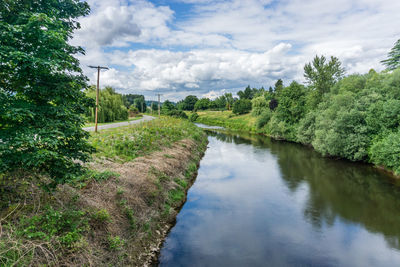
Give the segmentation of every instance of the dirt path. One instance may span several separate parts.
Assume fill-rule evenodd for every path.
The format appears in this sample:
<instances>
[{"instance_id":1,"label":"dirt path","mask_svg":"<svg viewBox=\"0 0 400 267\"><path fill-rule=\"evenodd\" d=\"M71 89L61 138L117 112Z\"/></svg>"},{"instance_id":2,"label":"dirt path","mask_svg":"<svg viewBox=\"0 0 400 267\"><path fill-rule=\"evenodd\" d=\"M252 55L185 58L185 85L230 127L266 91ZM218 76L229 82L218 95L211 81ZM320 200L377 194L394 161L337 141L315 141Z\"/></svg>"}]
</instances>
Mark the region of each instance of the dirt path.
<instances>
[{"instance_id":1,"label":"dirt path","mask_svg":"<svg viewBox=\"0 0 400 267\"><path fill-rule=\"evenodd\" d=\"M98 130L113 128L130 125L133 124L142 123L140 122L149 121L155 119L155 117L146 115L143 115L143 118L138 120L122 122L114 123L98 126ZM94 131L95 127L93 126L91 127L87 127L83 128L83 130L88 131Z\"/></svg>"}]
</instances>

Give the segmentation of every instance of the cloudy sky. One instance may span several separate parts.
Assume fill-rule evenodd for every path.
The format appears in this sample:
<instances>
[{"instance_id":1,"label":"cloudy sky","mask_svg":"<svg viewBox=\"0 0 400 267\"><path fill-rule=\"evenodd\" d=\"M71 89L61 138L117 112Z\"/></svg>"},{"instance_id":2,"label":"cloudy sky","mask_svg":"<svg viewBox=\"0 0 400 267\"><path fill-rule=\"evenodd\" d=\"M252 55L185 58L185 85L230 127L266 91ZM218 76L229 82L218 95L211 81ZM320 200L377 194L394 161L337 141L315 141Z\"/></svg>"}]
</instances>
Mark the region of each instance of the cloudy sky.
<instances>
[{"instance_id":1,"label":"cloudy sky","mask_svg":"<svg viewBox=\"0 0 400 267\"><path fill-rule=\"evenodd\" d=\"M400 36L400 0L218 0L88 0L92 10L90 15L79 20L83 28L76 32L72 44L84 46L87 55L78 57L85 72L94 84L96 75L87 65L103 65L111 68L101 73L101 86L111 85L120 93L143 93L147 99L155 99L155 93L162 93L164 99L178 100L190 94L212 98L226 92L236 92L249 84L253 87L269 87L279 78L283 79L285 84L289 84L293 79L303 83L303 66L317 54L329 56L333 55L339 57L348 73L363 73L372 68L382 70L381 61Z\"/></svg>"}]
</instances>

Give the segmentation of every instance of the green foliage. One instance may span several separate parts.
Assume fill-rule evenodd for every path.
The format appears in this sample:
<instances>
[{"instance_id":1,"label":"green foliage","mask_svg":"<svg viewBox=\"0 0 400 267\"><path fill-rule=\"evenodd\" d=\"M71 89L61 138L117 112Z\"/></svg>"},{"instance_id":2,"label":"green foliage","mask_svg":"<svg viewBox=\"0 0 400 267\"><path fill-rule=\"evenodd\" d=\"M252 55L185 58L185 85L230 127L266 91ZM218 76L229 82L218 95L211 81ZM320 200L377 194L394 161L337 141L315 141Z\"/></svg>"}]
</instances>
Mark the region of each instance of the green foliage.
<instances>
[{"instance_id":1,"label":"green foliage","mask_svg":"<svg viewBox=\"0 0 400 267\"><path fill-rule=\"evenodd\" d=\"M112 222L111 221L111 217L109 213L106 209L100 209L92 214L92 219L100 223Z\"/></svg>"},{"instance_id":2,"label":"green foliage","mask_svg":"<svg viewBox=\"0 0 400 267\"><path fill-rule=\"evenodd\" d=\"M312 142L315 138L315 121L317 114L314 112L310 112L306 114L306 116L299 121L299 125L297 131L297 141L303 144L311 144Z\"/></svg>"},{"instance_id":3,"label":"green foliage","mask_svg":"<svg viewBox=\"0 0 400 267\"><path fill-rule=\"evenodd\" d=\"M394 171L398 176L400 173L400 130L390 133L383 138L373 143L370 150L370 154L371 162L377 165L382 166Z\"/></svg>"},{"instance_id":4,"label":"green foliage","mask_svg":"<svg viewBox=\"0 0 400 267\"><path fill-rule=\"evenodd\" d=\"M195 105L194 108L195 111L200 110L205 110L209 108L210 106L211 101L207 98L203 98L199 100L198 100Z\"/></svg>"},{"instance_id":5,"label":"green foliage","mask_svg":"<svg viewBox=\"0 0 400 267\"><path fill-rule=\"evenodd\" d=\"M51 207L47 207L42 214L31 216L33 217L22 217L17 231L17 235L25 238L38 240L49 241L56 237L65 248L73 248L74 244L82 239L82 234L88 231L89 228L88 219L85 212L76 209L56 210Z\"/></svg>"},{"instance_id":6,"label":"green foliage","mask_svg":"<svg viewBox=\"0 0 400 267\"><path fill-rule=\"evenodd\" d=\"M87 78L83 74L78 61L74 56L83 53L83 48L71 46L70 41L74 30L80 27L76 19L89 13L88 3L75 0L67 0L31 1L15 0L0 4L0 141L0 173L12 171L19 169L48 173L53 180L52 184L62 183L69 179L71 174L80 171L81 167L75 160L87 161L92 148L87 144L88 133L82 130L84 119L82 115L91 102L81 90L86 87Z\"/></svg>"},{"instance_id":7,"label":"green foliage","mask_svg":"<svg viewBox=\"0 0 400 267\"><path fill-rule=\"evenodd\" d=\"M173 110L176 110L176 108L174 104L168 100L167 100L162 104L161 108L161 112L164 114L168 114L167 113Z\"/></svg>"},{"instance_id":8,"label":"green foliage","mask_svg":"<svg viewBox=\"0 0 400 267\"><path fill-rule=\"evenodd\" d=\"M306 101L305 97L306 93L305 86L301 85L294 81L289 86L282 89L281 90L279 98L279 104L276 110L276 115L279 119L288 123L292 125L296 123L304 116L306 109L305 105Z\"/></svg>"},{"instance_id":9,"label":"green foliage","mask_svg":"<svg viewBox=\"0 0 400 267\"><path fill-rule=\"evenodd\" d=\"M341 63L338 58L334 57L330 58L329 63L324 56L319 57L317 54L312 62L305 65L304 68L304 76L312 89L318 92L314 97L316 105L322 100L322 95L330 91L334 84L342 78L344 74L344 69L341 65ZM315 104L312 108L316 108Z\"/></svg>"},{"instance_id":10,"label":"green foliage","mask_svg":"<svg viewBox=\"0 0 400 267\"><path fill-rule=\"evenodd\" d=\"M100 123L109 122L113 122L119 120L127 120L129 116L128 111L124 104L123 99L121 94L116 93L112 87L106 87L103 89L99 90L99 99L98 122ZM87 110L86 115L91 123L95 121L95 106ZM86 95L94 100L95 100L96 96L96 89L93 85L86 90Z\"/></svg>"},{"instance_id":11,"label":"green foliage","mask_svg":"<svg viewBox=\"0 0 400 267\"><path fill-rule=\"evenodd\" d=\"M247 99L243 98L245 99L240 99L235 102L232 110L234 114L243 114L248 113L250 112L252 108L252 104L251 100Z\"/></svg>"},{"instance_id":12,"label":"green foliage","mask_svg":"<svg viewBox=\"0 0 400 267\"><path fill-rule=\"evenodd\" d=\"M188 117L184 111L180 110L171 110L167 112L166 115L177 118L187 119Z\"/></svg>"},{"instance_id":13,"label":"green foliage","mask_svg":"<svg viewBox=\"0 0 400 267\"><path fill-rule=\"evenodd\" d=\"M260 129L264 127L270 120L273 114L269 109L267 109L263 111L257 119L256 124L257 129Z\"/></svg>"},{"instance_id":14,"label":"green foliage","mask_svg":"<svg viewBox=\"0 0 400 267\"><path fill-rule=\"evenodd\" d=\"M394 46L388 54L388 58L380 62L382 63L386 66L388 70L393 70L400 67L400 38L395 44Z\"/></svg>"},{"instance_id":15,"label":"green foliage","mask_svg":"<svg viewBox=\"0 0 400 267\"><path fill-rule=\"evenodd\" d=\"M142 95L132 94L128 94L126 95L122 95L122 99L124 104L126 108L130 108L133 104L140 112L145 112L146 110L146 106L145 97Z\"/></svg>"},{"instance_id":16,"label":"green foliage","mask_svg":"<svg viewBox=\"0 0 400 267\"><path fill-rule=\"evenodd\" d=\"M255 98L254 98L251 100L252 104L252 112L251 112L253 116L258 116L264 111L268 109L269 109L268 104L264 96L260 96Z\"/></svg>"},{"instance_id":17,"label":"green foliage","mask_svg":"<svg viewBox=\"0 0 400 267\"><path fill-rule=\"evenodd\" d=\"M198 99L197 97L193 95L188 95L190 96L186 96L185 99L179 102L178 101L177 107L178 105L178 109L190 111L194 110L196 102L198 101Z\"/></svg>"},{"instance_id":18,"label":"green foliage","mask_svg":"<svg viewBox=\"0 0 400 267\"><path fill-rule=\"evenodd\" d=\"M194 122L198 119L199 115L195 112L194 112L190 114L189 117L189 121Z\"/></svg>"},{"instance_id":19,"label":"green foliage","mask_svg":"<svg viewBox=\"0 0 400 267\"><path fill-rule=\"evenodd\" d=\"M109 249L113 251L118 251L122 249L125 243L125 242L121 237L117 236L110 236L108 237Z\"/></svg>"}]
</instances>

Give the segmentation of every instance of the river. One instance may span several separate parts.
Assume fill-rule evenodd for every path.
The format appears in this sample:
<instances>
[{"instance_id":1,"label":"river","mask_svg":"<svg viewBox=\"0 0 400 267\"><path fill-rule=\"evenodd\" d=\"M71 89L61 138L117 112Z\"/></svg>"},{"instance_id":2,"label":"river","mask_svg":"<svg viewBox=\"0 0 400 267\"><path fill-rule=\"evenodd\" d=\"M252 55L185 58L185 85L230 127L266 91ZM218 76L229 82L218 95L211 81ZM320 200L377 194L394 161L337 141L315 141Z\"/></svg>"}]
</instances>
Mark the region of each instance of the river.
<instances>
[{"instance_id":1,"label":"river","mask_svg":"<svg viewBox=\"0 0 400 267\"><path fill-rule=\"evenodd\" d=\"M296 144L274 141L266 137L245 134L241 135L209 131L209 146L201 163L197 179L189 191L187 201L178 215L176 224L171 230L162 248L159 259L160 266L338 266L400 266L400 188L399 181L369 165L322 157L312 149Z\"/></svg>"}]
</instances>

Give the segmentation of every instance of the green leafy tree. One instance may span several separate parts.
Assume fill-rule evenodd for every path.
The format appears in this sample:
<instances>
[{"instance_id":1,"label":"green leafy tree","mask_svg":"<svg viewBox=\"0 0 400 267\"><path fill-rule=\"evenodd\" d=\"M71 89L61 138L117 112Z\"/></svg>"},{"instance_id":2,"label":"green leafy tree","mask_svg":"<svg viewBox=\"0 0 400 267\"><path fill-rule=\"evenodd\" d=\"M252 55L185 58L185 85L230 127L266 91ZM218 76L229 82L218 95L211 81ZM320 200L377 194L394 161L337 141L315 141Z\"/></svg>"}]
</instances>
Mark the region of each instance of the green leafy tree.
<instances>
[{"instance_id":1,"label":"green leafy tree","mask_svg":"<svg viewBox=\"0 0 400 267\"><path fill-rule=\"evenodd\" d=\"M252 107L252 103L250 99L239 99L234 103L232 112L235 114L243 114L248 113L251 111Z\"/></svg>"},{"instance_id":2,"label":"green leafy tree","mask_svg":"<svg viewBox=\"0 0 400 267\"><path fill-rule=\"evenodd\" d=\"M345 72L344 68L341 65L341 63L338 58L332 56L329 61L323 56L319 57L320 56L316 55L312 62L305 65L304 68L304 76L309 85L321 95L329 92L333 85L342 78Z\"/></svg>"},{"instance_id":3,"label":"green leafy tree","mask_svg":"<svg viewBox=\"0 0 400 267\"><path fill-rule=\"evenodd\" d=\"M161 111L163 114L167 114L168 112L172 110L176 110L176 108L174 104L168 100L165 100L163 104L162 103Z\"/></svg>"},{"instance_id":4,"label":"green leafy tree","mask_svg":"<svg viewBox=\"0 0 400 267\"><path fill-rule=\"evenodd\" d=\"M72 46L69 41L72 37L73 31L80 28L77 18L89 14L89 7L87 3L76 0L17 0L9 1L0 1L0 141L0 173L13 171L18 169L48 173L53 180L53 184L65 182L75 172L81 169L75 160L87 161L92 148L87 144L88 133L81 129L84 122L83 114L90 102L86 97L82 89L87 86L87 78L83 75L78 61L74 56L85 51L80 47Z\"/></svg>"},{"instance_id":5,"label":"green leafy tree","mask_svg":"<svg viewBox=\"0 0 400 267\"><path fill-rule=\"evenodd\" d=\"M276 110L276 114L280 120L284 121L290 124L294 124L298 122L305 114L306 109L305 106L305 100L306 91L303 85L302 85L294 81L289 85L291 86L284 87L281 91L279 99L279 105Z\"/></svg>"},{"instance_id":6,"label":"green leafy tree","mask_svg":"<svg viewBox=\"0 0 400 267\"><path fill-rule=\"evenodd\" d=\"M281 90L282 90L284 86L283 87L283 83L282 79L278 79L274 86L274 92L277 94L279 94Z\"/></svg>"},{"instance_id":7,"label":"green leafy tree","mask_svg":"<svg viewBox=\"0 0 400 267\"><path fill-rule=\"evenodd\" d=\"M197 97L193 95L186 96L182 103L181 109L184 110L190 111L194 110L195 105L198 100L198 98Z\"/></svg>"},{"instance_id":8,"label":"green leafy tree","mask_svg":"<svg viewBox=\"0 0 400 267\"><path fill-rule=\"evenodd\" d=\"M210 99L206 98L203 98L201 99L196 102L194 110L205 110L209 108L210 107L210 103L211 103Z\"/></svg>"},{"instance_id":9,"label":"green leafy tree","mask_svg":"<svg viewBox=\"0 0 400 267\"><path fill-rule=\"evenodd\" d=\"M386 66L388 70L393 70L400 67L400 38L395 44L394 46L388 54L388 58L380 62L382 63Z\"/></svg>"},{"instance_id":10,"label":"green leafy tree","mask_svg":"<svg viewBox=\"0 0 400 267\"><path fill-rule=\"evenodd\" d=\"M268 109L269 110L268 104L264 96L258 96L260 97L256 97L251 100L252 104L252 115L254 116L258 116L264 111Z\"/></svg>"},{"instance_id":11,"label":"green leafy tree","mask_svg":"<svg viewBox=\"0 0 400 267\"><path fill-rule=\"evenodd\" d=\"M98 122L102 123L107 122L112 122L118 120L127 120L129 116L128 111L124 104L123 99L121 94L116 93L112 87L108 86L100 90L99 95L99 103L98 118ZM96 95L96 87L91 85L86 91L86 95L95 101ZM95 120L95 108L94 106L91 108L89 108L86 114L89 119L89 121L94 122Z\"/></svg>"},{"instance_id":12,"label":"green leafy tree","mask_svg":"<svg viewBox=\"0 0 400 267\"><path fill-rule=\"evenodd\" d=\"M232 93L226 93L224 94L226 101L226 106L228 110L231 110L232 107L234 102L234 97L233 99Z\"/></svg>"},{"instance_id":13,"label":"green leafy tree","mask_svg":"<svg viewBox=\"0 0 400 267\"><path fill-rule=\"evenodd\" d=\"M152 102L151 107L152 112L153 114L157 112L158 112L158 104L156 102Z\"/></svg>"}]
</instances>

